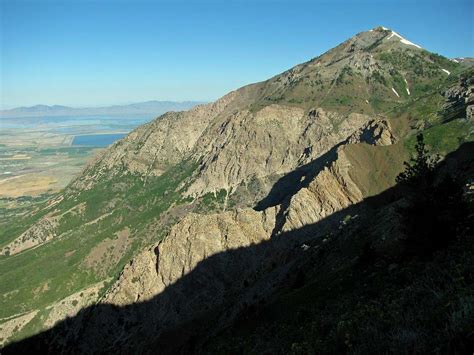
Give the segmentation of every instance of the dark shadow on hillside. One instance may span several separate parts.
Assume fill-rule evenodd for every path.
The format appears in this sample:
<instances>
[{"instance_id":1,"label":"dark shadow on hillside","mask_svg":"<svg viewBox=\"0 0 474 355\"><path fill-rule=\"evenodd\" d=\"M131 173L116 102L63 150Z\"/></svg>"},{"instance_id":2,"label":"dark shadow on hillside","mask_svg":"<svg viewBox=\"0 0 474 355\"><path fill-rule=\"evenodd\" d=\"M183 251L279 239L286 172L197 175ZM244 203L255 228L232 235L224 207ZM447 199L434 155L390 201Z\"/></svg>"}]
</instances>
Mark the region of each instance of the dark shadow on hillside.
<instances>
[{"instance_id":1,"label":"dark shadow on hillside","mask_svg":"<svg viewBox=\"0 0 474 355\"><path fill-rule=\"evenodd\" d=\"M308 186L308 185L318 173L337 159L337 148L345 143L339 143L327 152L309 163L302 166L290 172L282 177L274 184L266 197L257 203L255 210L260 211L273 206L280 204L287 196L291 196L297 193L301 189Z\"/></svg>"},{"instance_id":2,"label":"dark shadow on hillside","mask_svg":"<svg viewBox=\"0 0 474 355\"><path fill-rule=\"evenodd\" d=\"M317 158L306 164L301 166L279 178L270 190L266 197L259 201L253 209L260 211L265 209L285 202L287 197L292 196L303 188L308 187L309 183L323 170L331 165L337 158L338 150L340 146L350 143L352 136L335 145L328 151ZM362 143L366 143L371 145L375 145L378 137L375 132L376 126L370 124L359 133L358 140ZM307 147L304 152L305 157L310 156L312 147Z\"/></svg>"},{"instance_id":3,"label":"dark shadow on hillside","mask_svg":"<svg viewBox=\"0 0 474 355\"><path fill-rule=\"evenodd\" d=\"M303 242L309 245L323 244L320 239L328 231L340 226L340 220L347 215L369 216L380 207L403 196L403 189L397 186L336 213L321 221L294 231L274 236L266 242L215 254L200 262L193 270L150 300L121 307L105 304L100 304L83 309L75 316L60 322L51 329L6 347L0 353L5 354L66 353L196 353L208 337L232 323L238 316L263 304L278 291L290 288L298 282L298 271L302 262L322 257L323 248L311 248L307 252L302 246ZM449 161L442 166L449 165L450 159L472 159L474 155L474 143L462 145L457 152L450 155Z\"/></svg>"}]
</instances>

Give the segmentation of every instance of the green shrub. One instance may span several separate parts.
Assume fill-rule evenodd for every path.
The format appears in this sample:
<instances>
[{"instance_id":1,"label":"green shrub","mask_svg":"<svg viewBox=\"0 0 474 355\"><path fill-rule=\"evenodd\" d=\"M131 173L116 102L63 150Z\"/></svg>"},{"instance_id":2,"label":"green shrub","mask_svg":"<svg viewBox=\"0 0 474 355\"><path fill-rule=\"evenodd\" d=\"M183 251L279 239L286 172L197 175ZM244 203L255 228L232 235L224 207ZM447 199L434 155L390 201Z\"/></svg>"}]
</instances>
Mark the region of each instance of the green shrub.
<instances>
[{"instance_id":1,"label":"green shrub","mask_svg":"<svg viewBox=\"0 0 474 355\"><path fill-rule=\"evenodd\" d=\"M403 228L405 235L403 239L405 245L407 256L431 257L434 251L443 248L456 239L462 224L467 218L467 205L463 198L463 192L462 185L457 182L448 173L440 182L436 182L435 166L439 158L430 156L424 144L423 135L417 135L416 156L409 162L405 162L405 171L397 176L396 181L407 187L408 205L399 209L404 224Z\"/></svg>"}]
</instances>

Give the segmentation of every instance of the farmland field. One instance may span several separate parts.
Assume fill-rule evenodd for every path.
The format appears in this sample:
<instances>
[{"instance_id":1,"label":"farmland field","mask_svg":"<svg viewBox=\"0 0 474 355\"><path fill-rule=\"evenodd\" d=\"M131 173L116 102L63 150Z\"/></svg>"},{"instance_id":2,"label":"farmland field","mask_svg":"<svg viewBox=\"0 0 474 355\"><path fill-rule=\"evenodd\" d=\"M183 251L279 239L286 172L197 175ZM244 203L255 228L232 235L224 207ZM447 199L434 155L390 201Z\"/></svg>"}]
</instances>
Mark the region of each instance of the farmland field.
<instances>
[{"instance_id":1,"label":"farmland field","mask_svg":"<svg viewBox=\"0 0 474 355\"><path fill-rule=\"evenodd\" d=\"M61 117L0 118L0 208L12 208L31 203L33 201L44 200L68 184L74 176L82 170L89 160L106 147L122 137L136 127L154 118L150 116L107 117L103 116Z\"/></svg>"}]
</instances>

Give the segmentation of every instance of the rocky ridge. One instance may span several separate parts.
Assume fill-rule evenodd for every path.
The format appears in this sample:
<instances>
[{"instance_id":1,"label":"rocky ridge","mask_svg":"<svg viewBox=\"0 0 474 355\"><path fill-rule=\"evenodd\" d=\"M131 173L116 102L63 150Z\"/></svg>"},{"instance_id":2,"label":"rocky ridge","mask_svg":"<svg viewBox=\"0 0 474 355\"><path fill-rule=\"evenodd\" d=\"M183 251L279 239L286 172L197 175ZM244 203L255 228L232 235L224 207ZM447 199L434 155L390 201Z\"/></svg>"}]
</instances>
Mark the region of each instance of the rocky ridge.
<instances>
[{"instance_id":1,"label":"rocky ridge","mask_svg":"<svg viewBox=\"0 0 474 355\"><path fill-rule=\"evenodd\" d=\"M301 228L313 225L338 211L362 201L364 187L360 187L349 177L353 171L351 161L343 152L352 146L366 143L351 136L351 141L337 147L337 156L330 165L315 173L315 177L303 188L281 205L269 207L262 211L243 209L207 215L189 214L174 226L164 240L142 252L125 267L119 279L102 300L103 304L125 307L142 302L146 304L139 312L154 312L153 323L140 328L141 336L122 329L113 340L126 346L130 342L150 336L148 328L155 329L154 337L158 338L169 330L195 320L197 314L206 314L209 309L223 309L221 314L226 314L216 320L221 327L229 323L245 306L255 301L255 294L260 298L269 297L279 286L279 280L287 280L291 266L312 240L316 240L327 233L327 228L315 227L310 234L301 232ZM385 121L368 123L369 130L360 129L362 136L372 142L372 150L377 144L394 143L391 139L385 141L382 137L393 137ZM267 274L272 274L273 283L268 284ZM103 330L93 329L99 333L97 341L101 338L100 331L109 332L107 328ZM206 268L207 261L212 259L212 267ZM366 132L378 132L369 137ZM105 316L93 314L93 319ZM249 247L254 245L261 247L253 249ZM247 248L251 251L239 253ZM339 224L338 219L332 226ZM136 317L134 312L129 317ZM228 298L234 300L229 304ZM214 331L220 329L215 325Z\"/></svg>"},{"instance_id":2,"label":"rocky ridge","mask_svg":"<svg viewBox=\"0 0 474 355\"><path fill-rule=\"evenodd\" d=\"M474 120L474 78L471 76L463 76L458 84L451 87L443 93L444 97L446 98L446 102L443 107L443 113L447 120L458 117L464 117L469 120Z\"/></svg>"},{"instance_id":3,"label":"rocky ridge","mask_svg":"<svg viewBox=\"0 0 474 355\"><path fill-rule=\"evenodd\" d=\"M88 189L98 180L122 174L135 174L144 179L148 176L159 176L170 167L185 159L191 159L199 163L200 167L187 194L195 197L224 189L231 192L250 179L283 174L293 170L304 161L308 161L322 154L344 139L353 128L357 128L384 113L384 109L403 102L416 95L414 88L428 80L428 75L443 78L443 62L389 29L378 27L370 31L360 33L324 54L261 83L252 84L230 93L214 103L198 106L186 112L168 113L137 129L124 139L118 142L85 170L84 174L72 184L70 190ZM447 60L448 70L459 64ZM419 68L413 68L407 62L416 62ZM334 97L348 101L334 101ZM381 106L379 100L387 103ZM417 70L424 71L420 76Z\"/></svg>"}]
</instances>

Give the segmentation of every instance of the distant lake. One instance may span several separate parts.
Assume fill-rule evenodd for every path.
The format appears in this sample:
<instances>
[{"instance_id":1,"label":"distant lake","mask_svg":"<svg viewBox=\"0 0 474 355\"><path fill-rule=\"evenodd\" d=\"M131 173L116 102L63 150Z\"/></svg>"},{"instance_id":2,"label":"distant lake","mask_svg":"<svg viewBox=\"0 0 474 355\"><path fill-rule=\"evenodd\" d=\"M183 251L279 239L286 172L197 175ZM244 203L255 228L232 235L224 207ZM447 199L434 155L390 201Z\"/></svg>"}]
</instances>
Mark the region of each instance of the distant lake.
<instances>
[{"instance_id":1,"label":"distant lake","mask_svg":"<svg viewBox=\"0 0 474 355\"><path fill-rule=\"evenodd\" d=\"M127 134L121 133L115 133L113 134L102 134L82 135L78 135L73 138L72 145L75 146L85 146L102 147L106 147L110 145L116 141L124 137Z\"/></svg>"}]
</instances>

